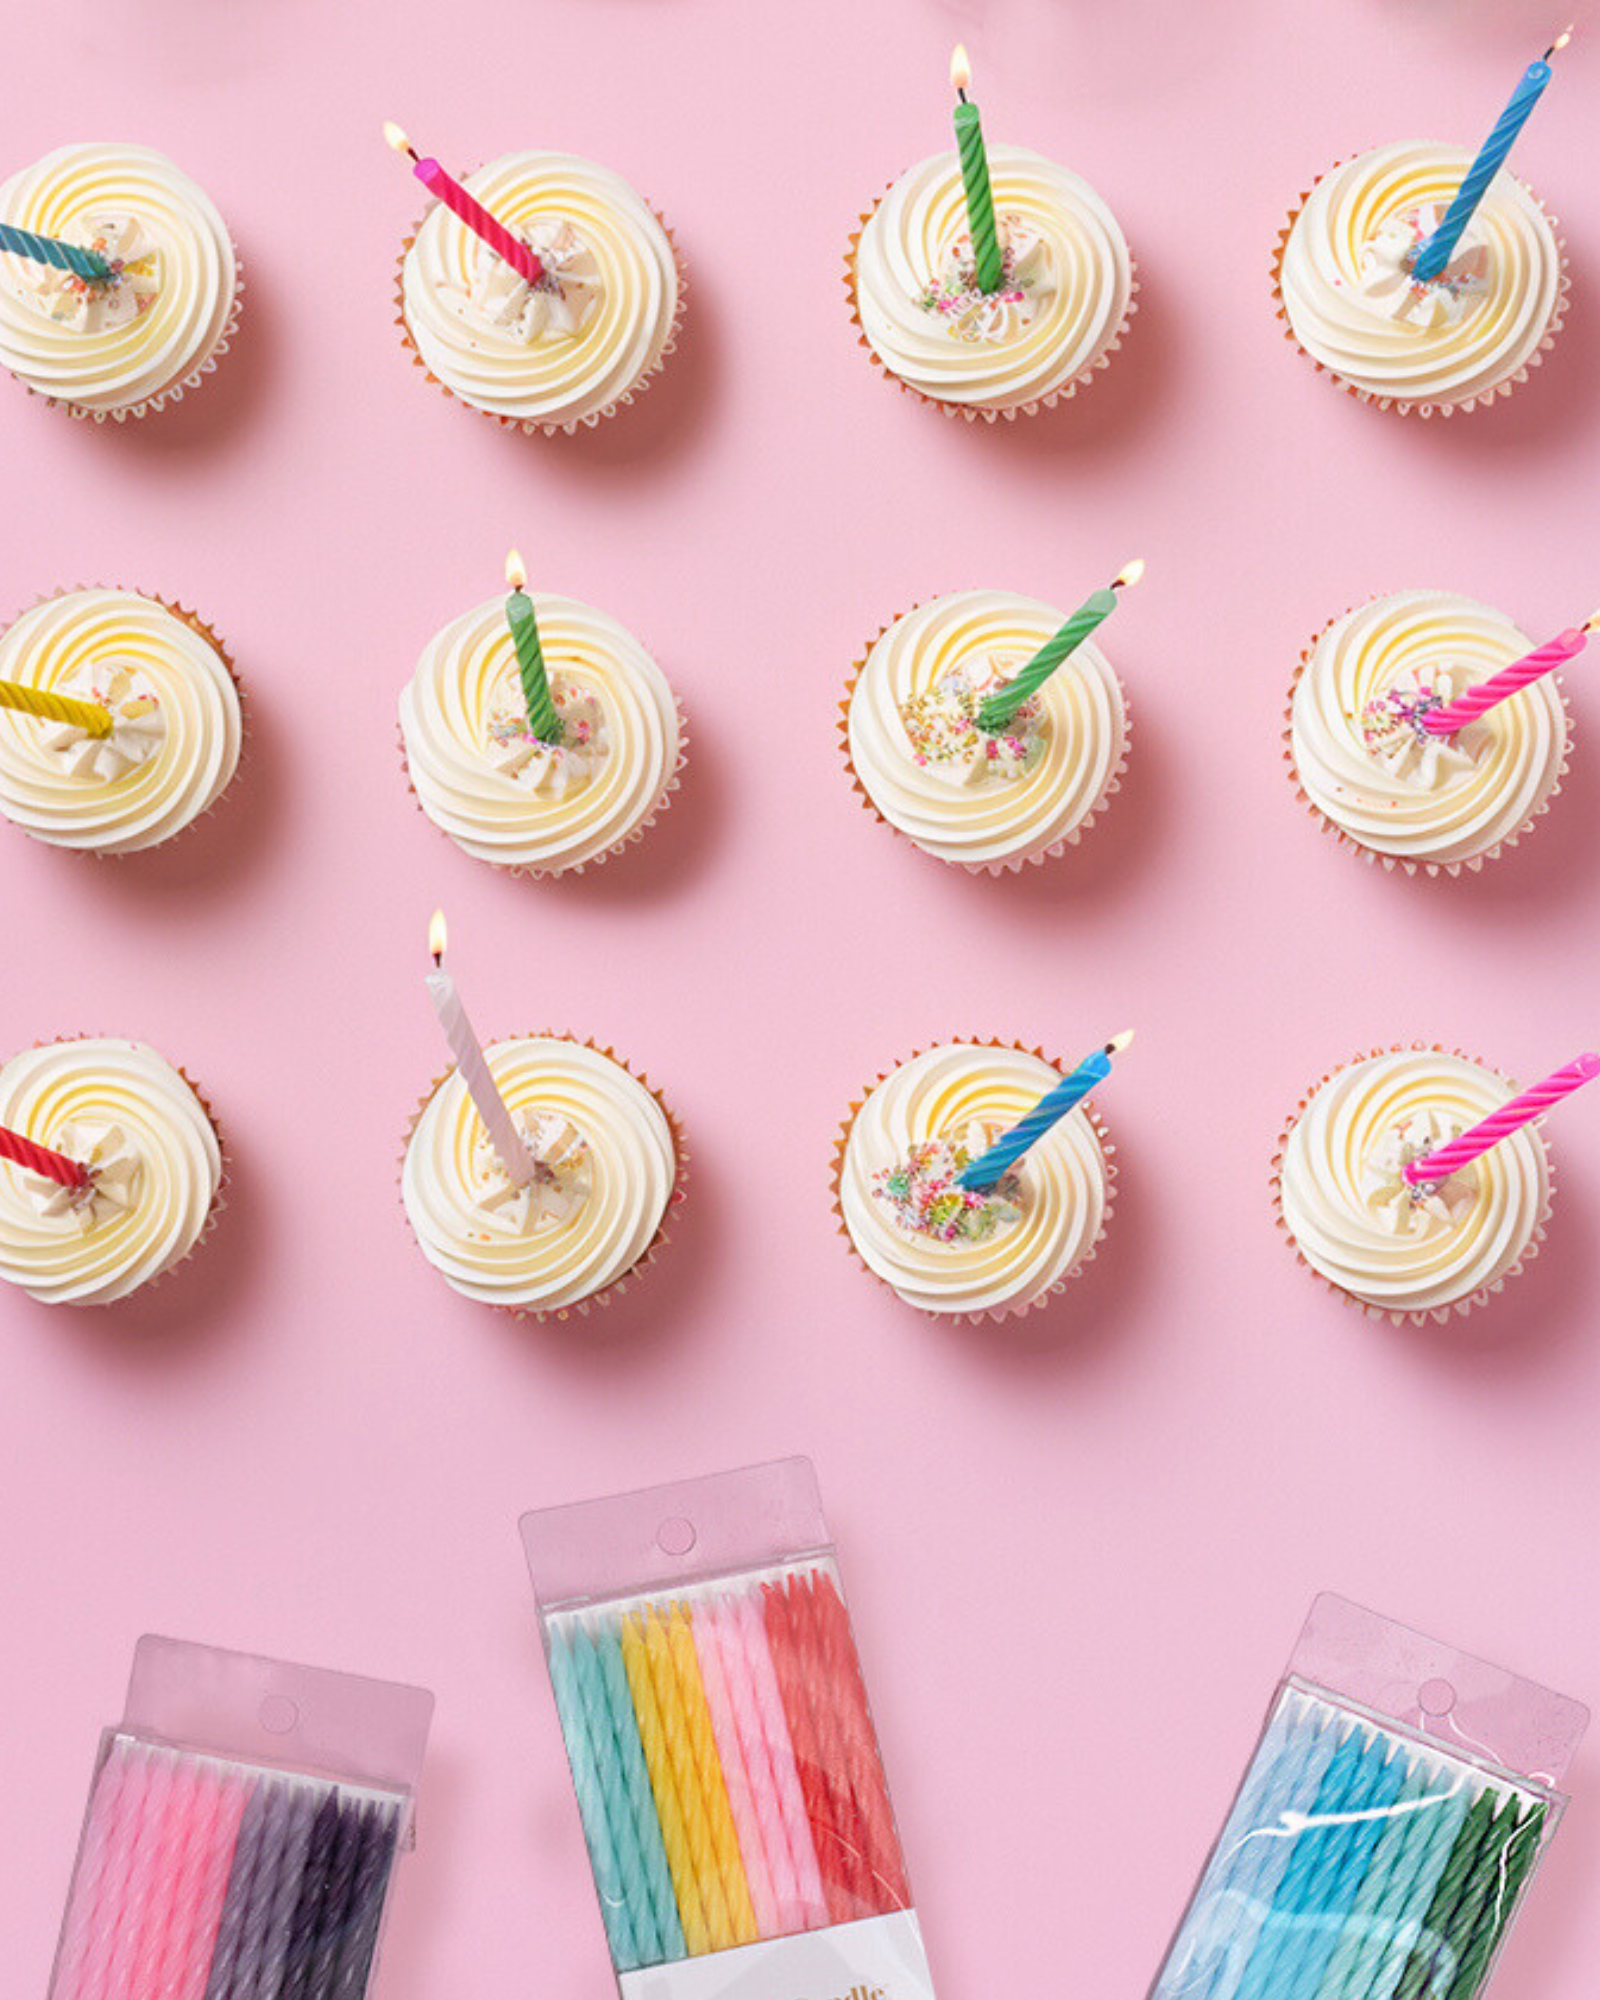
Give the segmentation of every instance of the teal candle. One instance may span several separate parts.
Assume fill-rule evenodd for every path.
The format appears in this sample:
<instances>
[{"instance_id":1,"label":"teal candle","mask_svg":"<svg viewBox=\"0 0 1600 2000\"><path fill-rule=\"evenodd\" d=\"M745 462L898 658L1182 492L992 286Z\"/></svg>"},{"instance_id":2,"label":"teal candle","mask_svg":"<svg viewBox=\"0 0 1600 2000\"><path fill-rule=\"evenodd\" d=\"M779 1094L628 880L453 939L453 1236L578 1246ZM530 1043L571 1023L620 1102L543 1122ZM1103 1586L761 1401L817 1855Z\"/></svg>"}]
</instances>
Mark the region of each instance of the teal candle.
<instances>
[{"instance_id":1,"label":"teal candle","mask_svg":"<svg viewBox=\"0 0 1600 2000\"><path fill-rule=\"evenodd\" d=\"M0 224L0 251L9 252L68 271L90 282L108 283L114 275L111 266L95 252L10 225Z\"/></svg>"},{"instance_id":2,"label":"teal candle","mask_svg":"<svg viewBox=\"0 0 1600 2000\"><path fill-rule=\"evenodd\" d=\"M998 236L987 158L978 107L967 99L966 87L970 80L970 68L965 48L958 44L951 58L951 79L959 98L954 115L954 127L961 167L978 287L984 294L998 290L1003 276L1003 261Z\"/></svg>"},{"instance_id":3,"label":"teal candle","mask_svg":"<svg viewBox=\"0 0 1600 2000\"><path fill-rule=\"evenodd\" d=\"M1116 609L1119 591L1137 582L1144 569L1143 560L1136 560L1125 567L1111 586L1096 591L1072 614L1015 676L983 701L977 714L980 727L993 733L1007 726L1023 703L1029 700L1070 654Z\"/></svg>"},{"instance_id":4,"label":"teal candle","mask_svg":"<svg viewBox=\"0 0 1600 2000\"><path fill-rule=\"evenodd\" d=\"M515 646L519 672L530 728L541 741L553 744L561 740L564 727L551 695L536 616L525 587L526 577L520 557L514 550L507 558L506 575L511 590L506 603L506 616Z\"/></svg>"},{"instance_id":5,"label":"teal candle","mask_svg":"<svg viewBox=\"0 0 1600 2000\"><path fill-rule=\"evenodd\" d=\"M1125 1031L1085 1060L1038 1102L1020 1121L956 1176L958 1185L978 1192L991 1187L1056 1123L1111 1074L1113 1058L1132 1042L1132 1031Z\"/></svg>"}]
</instances>

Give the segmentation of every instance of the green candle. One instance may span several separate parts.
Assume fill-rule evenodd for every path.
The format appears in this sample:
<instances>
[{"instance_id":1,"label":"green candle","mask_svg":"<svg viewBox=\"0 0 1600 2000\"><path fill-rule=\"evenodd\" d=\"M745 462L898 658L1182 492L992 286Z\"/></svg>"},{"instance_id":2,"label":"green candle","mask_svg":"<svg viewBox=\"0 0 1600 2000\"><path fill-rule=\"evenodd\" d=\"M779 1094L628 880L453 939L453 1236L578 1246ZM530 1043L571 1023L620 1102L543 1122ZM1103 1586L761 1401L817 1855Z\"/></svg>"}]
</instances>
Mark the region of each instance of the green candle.
<instances>
[{"instance_id":1,"label":"green candle","mask_svg":"<svg viewBox=\"0 0 1600 2000\"><path fill-rule=\"evenodd\" d=\"M964 46L958 44L951 57L951 80L960 97L953 118L961 166L978 287L985 294L999 289L1003 268L987 160L978 107L967 99L966 87L970 80L970 67Z\"/></svg>"},{"instance_id":2,"label":"green candle","mask_svg":"<svg viewBox=\"0 0 1600 2000\"><path fill-rule=\"evenodd\" d=\"M526 574L519 554L514 550L507 556L506 579L511 588L506 604L506 617L515 645L529 725L539 740L552 744L561 741L564 726L552 699L534 608L526 590Z\"/></svg>"},{"instance_id":3,"label":"green candle","mask_svg":"<svg viewBox=\"0 0 1600 2000\"><path fill-rule=\"evenodd\" d=\"M979 726L992 732L1005 728L1022 704L1032 697L1062 662L1110 615L1117 605L1119 591L1137 582L1145 568L1141 559L1128 564L1109 587L1097 590L1072 614L1016 675L984 700L978 711Z\"/></svg>"}]
</instances>

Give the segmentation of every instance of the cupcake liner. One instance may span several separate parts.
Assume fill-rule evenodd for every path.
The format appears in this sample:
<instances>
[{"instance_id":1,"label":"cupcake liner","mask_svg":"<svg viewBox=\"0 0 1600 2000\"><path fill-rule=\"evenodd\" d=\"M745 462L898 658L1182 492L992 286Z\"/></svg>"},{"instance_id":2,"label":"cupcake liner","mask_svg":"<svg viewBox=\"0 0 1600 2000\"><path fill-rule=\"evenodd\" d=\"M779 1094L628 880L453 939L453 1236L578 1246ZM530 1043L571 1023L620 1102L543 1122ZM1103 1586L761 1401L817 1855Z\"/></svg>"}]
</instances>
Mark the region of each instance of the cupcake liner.
<instances>
[{"instance_id":1,"label":"cupcake liner","mask_svg":"<svg viewBox=\"0 0 1600 2000\"><path fill-rule=\"evenodd\" d=\"M932 854L882 813L856 769L850 750L849 721L851 704L861 674L873 648L894 625L932 599L921 599L882 624L854 661L839 710L840 749L851 785L865 809L894 835L941 865L957 868L969 874L996 877L1059 858L1068 848L1077 845L1106 811L1112 798L1120 791L1128 766L1133 736L1133 711L1126 689L1118 678L1123 720L1123 750L1094 803L1079 822L1055 842L1040 851L987 862L952 861Z\"/></svg>"},{"instance_id":2,"label":"cupcake liner","mask_svg":"<svg viewBox=\"0 0 1600 2000\"><path fill-rule=\"evenodd\" d=\"M582 428L592 428L633 402L650 387L676 349L682 330L688 291L687 267L671 226L660 212L651 206L649 210L667 237L677 274L677 295L672 322L659 355L617 398L588 415L563 422L544 422L486 410L460 395L432 373L418 350L406 316L404 297L404 262L432 205L402 241L396 268L395 292L396 322L403 345L422 374L453 402L459 403L507 430L519 430L528 435L572 435Z\"/></svg>"},{"instance_id":3,"label":"cupcake liner","mask_svg":"<svg viewBox=\"0 0 1600 2000\"><path fill-rule=\"evenodd\" d=\"M1290 235L1317 182L1302 191L1275 239L1272 261L1272 287L1277 314L1290 345L1343 392L1366 404L1408 415L1449 417L1506 398L1541 364L1565 323L1569 304L1570 286L1567 247L1557 220L1533 191L1524 187L1550 225L1558 259L1558 285L1550 316L1538 347L1514 374L1473 396L1455 402L1383 396L1359 387L1308 353L1295 334L1281 291L1282 267ZM1327 171L1334 172L1359 154L1343 155Z\"/></svg>"},{"instance_id":4,"label":"cupcake liner","mask_svg":"<svg viewBox=\"0 0 1600 2000\"><path fill-rule=\"evenodd\" d=\"M1110 364L1111 357L1120 349L1138 305L1141 286L1135 259L1129 251L1129 294L1122 318L1106 345L1084 369L1043 396L1004 409L955 403L927 395L897 375L880 357L866 335L859 316L857 286L857 262L861 235L895 182L891 181L861 218L847 240L844 280L851 318L860 345L881 374L908 395L950 417L972 422L980 420L991 425L1001 419L1010 422L1021 416L1031 416L1072 398Z\"/></svg>"},{"instance_id":5,"label":"cupcake liner","mask_svg":"<svg viewBox=\"0 0 1600 2000\"><path fill-rule=\"evenodd\" d=\"M1105 1239L1115 1204L1118 1176L1115 1145L1101 1114L1088 1098L1075 1107L1085 1113L1096 1134L1104 1164L1104 1198L1098 1232L1079 1259L1050 1286L1033 1298L983 1310L942 1313L911 1305L909 1309L936 1323L964 1322L973 1325L1019 1319L1053 1300L1095 1260ZM834 1144L831 1164L832 1210L839 1231L856 1261L896 1299L901 1295L866 1262L859 1250L843 1213L842 1179L849 1140L855 1121L869 1095L902 1067L929 1051L963 1041L977 1047L1011 1050L1038 1057L1059 1070L1062 1064L1040 1048L1017 1041L972 1036L925 1044L882 1071L852 1098Z\"/></svg>"},{"instance_id":6,"label":"cupcake liner","mask_svg":"<svg viewBox=\"0 0 1600 2000\"><path fill-rule=\"evenodd\" d=\"M675 1167L673 1186L654 1235L632 1265L604 1287L564 1306L548 1308L497 1301L487 1302L489 1309L519 1319L535 1321L562 1321L606 1307L642 1278L670 1239L673 1213L687 1197L690 1159L683 1127L660 1091L642 1070L636 1070L608 1044L551 1029L534 1029L502 1039L516 1040L536 1036L583 1046L613 1061L649 1094L668 1122L674 1147ZM403 1179L405 1163L417 1124L439 1089L457 1072L453 1063L435 1077L413 1110L397 1160L396 1191L408 1230L412 1227L404 1206Z\"/></svg>"},{"instance_id":7,"label":"cupcake liner","mask_svg":"<svg viewBox=\"0 0 1600 2000\"><path fill-rule=\"evenodd\" d=\"M1547 1150L1548 1195L1529 1242L1516 1262L1493 1282L1443 1306L1421 1310L1390 1309L1366 1302L1331 1280L1305 1258L1293 1236L1283 1211L1281 1177L1290 1135L1317 1091L1353 1064L1388 1054L1424 1052L1455 1057L1489 1071L1512 1089L1516 1087L1495 1065L1446 1044L1417 1040L1359 1051L1347 1061L1326 1072L1307 1089L1279 1133L1271 1164L1271 1181L1275 1224L1296 1259L1328 1292L1369 1318L1397 1325L1448 1324L1451 1319L1465 1316L1488 1301L1528 1267L1542 1250L1556 1191L1556 1168Z\"/></svg>"},{"instance_id":8,"label":"cupcake liner","mask_svg":"<svg viewBox=\"0 0 1600 2000\"><path fill-rule=\"evenodd\" d=\"M1387 854L1364 844L1322 811L1304 790L1293 754L1293 706L1297 687L1322 636L1334 625L1383 593L1377 593L1325 622L1303 649L1291 678L1286 701L1282 737L1284 757L1295 793L1321 832L1332 836L1338 845L1350 851L1368 865L1381 865L1386 871L1455 877L1465 873L1476 873L1527 837L1561 792L1569 770L1574 734L1573 718L1558 669L1553 676L1566 718L1565 747L1555 781L1536 809L1511 833L1482 853L1462 860L1434 861Z\"/></svg>"}]
</instances>

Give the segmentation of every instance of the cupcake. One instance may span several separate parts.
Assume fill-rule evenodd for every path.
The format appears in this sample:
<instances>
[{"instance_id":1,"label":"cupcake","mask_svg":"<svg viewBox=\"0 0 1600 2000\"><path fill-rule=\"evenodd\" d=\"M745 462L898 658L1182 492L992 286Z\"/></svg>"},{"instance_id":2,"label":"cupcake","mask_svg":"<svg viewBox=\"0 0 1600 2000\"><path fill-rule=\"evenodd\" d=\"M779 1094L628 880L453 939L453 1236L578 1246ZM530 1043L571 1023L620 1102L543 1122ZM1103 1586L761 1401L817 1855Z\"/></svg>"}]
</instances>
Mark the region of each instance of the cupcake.
<instances>
[{"instance_id":1,"label":"cupcake","mask_svg":"<svg viewBox=\"0 0 1600 2000\"><path fill-rule=\"evenodd\" d=\"M615 1296L664 1242L667 1213L685 1182L684 1152L674 1122L655 1093L610 1053L567 1038L534 1034L490 1045L484 1050L493 1079L537 1166L531 1183L517 1187L500 1162L459 1071L453 1068L432 1090L413 1121L402 1162L402 1196L406 1214L426 1258L463 1295L522 1314L563 1317Z\"/></svg>"},{"instance_id":2,"label":"cupcake","mask_svg":"<svg viewBox=\"0 0 1600 2000\"><path fill-rule=\"evenodd\" d=\"M223 1173L219 1138L201 1096L178 1070L141 1041L84 1037L37 1047L0 1065L0 1125L77 1163L89 1172L87 1185L74 1189L7 1158L0 1160L0 1278L45 1303L108 1305L159 1279L192 1253L218 1209Z\"/></svg>"},{"instance_id":3,"label":"cupcake","mask_svg":"<svg viewBox=\"0 0 1600 2000\"><path fill-rule=\"evenodd\" d=\"M622 624L573 598L538 594L533 601L555 709L563 725L559 741L545 742L532 730L504 599L491 599L456 617L430 640L399 700L400 729L409 781L425 814L469 855L507 869L538 875L574 872L607 858L638 838L676 790L684 755L684 729L674 693L654 660Z\"/></svg>"},{"instance_id":4,"label":"cupcake","mask_svg":"<svg viewBox=\"0 0 1600 2000\"><path fill-rule=\"evenodd\" d=\"M240 282L236 256L223 220L206 193L161 153L138 145L63 146L0 185L0 222L95 253L111 269L108 280L89 279L19 253L0 253L0 362L33 391L80 416L123 421L177 400L210 372L232 338L238 314Z\"/></svg>"},{"instance_id":5,"label":"cupcake","mask_svg":"<svg viewBox=\"0 0 1600 2000\"><path fill-rule=\"evenodd\" d=\"M243 740L240 697L225 653L215 634L195 616L139 592L77 588L37 602L0 635L0 679L109 710L111 728L98 736L76 722L52 720L0 705L0 812L26 832L49 844L101 854L132 854L172 838L210 810L236 772Z\"/></svg>"},{"instance_id":6,"label":"cupcake","mask_svg":"<svg viewBox=\"0 0 1600 2000\"><path fill-rule=\"evenodd\" d=\"M939 1319L1000 1320L1042 1304L1095 1255L1110 1211L1114 1177L1111 1149L1096 1114L1083 1102L1052 1125L996 1184L980 1193L957 1186L958 1175L1063 1080L1041 1053L993 1043L961 1042L932 1047L878 1080L852 1109L835 1149L835 1210L853 1248L867 1268L908 1304Z\"/></svg>"},{"instance_id":7,"label":"cupcake","mask_svg":"<svg viewBox=\"0 0 1600 2000\"><path fill-rule=\"evenodd\" d=\"M1062 626L1062 613L1028 597L977 589L928 600L884 629L857 667L844 710L842 732L847 763L868 807L927 853L969 869L994 874L1041 860L1078 841L1119 783L1126 761L1129 725L1123 693L1108 660L1091 640L1082 641L1001 729L990 731L978 719L982 703L1016 674Z\"/></svg>"},{"instance_id":8,"label":"cupcake","mask_svg":"<svg viewBox=\"0 0 1600 2000\"><path fill-rule=\"evenodd\" d=\"M1306 196L1279 240L1274 279L1288 335L1313 362L1360 399L1426 416L1474 408L1511 392L1551 345L1565 315L1567 287L1562 244L1536 197L1505 170L1495 176L1439 279L1417 283L1410 268L1473 163L1471 152L1429 142L1401 142L1361 154L1328 172Z\"/></svg>"},{"instance_id":9,"label":"cupcake","mask_svg":"<svg viewBox=\"0 0 1600 2000\"><path fill-rule=\"evenodd\" d=\"M684 290L679 258L667 228L626 181L604 166L561 152L529 151L505 155L464 179L466 191L536 255L545 275L533 285L441 202L430 207L402 253L399 302L402 333L421 365L447 392L499 421L532 432L574 431L612 413L646 387L676 343ZM404 135L391 129L391 142L409 151Z\"/></svg>"},{"instance_id":10,"label":"cupcake","mask_svg":"<svg viewBox=\"0 0 1600 2000\"><path fill-rule=\"evenodd\" d=\"M1403 1175L1406 1165L1503 1107L1512 1089L1504 1078L1464 1056L1421 1045L1366 1055L1322 1080L1304 1100L1279 1144L1274 1185L1279 1220L1298 1256L1332 1288L1374 1316L1419 1323L1464 1313L1496 1291L1538 1252L1550 1208L1552 1183L1544 1142L1536 1125L1526 1124L1443 1182L1414 1187Z\"/></svg>"},{"instance_id":11,"label":"cupcake","mask_svg":"<svg viewBox=\"0 0 1600 2000\"><path fill-rule=\"evenodd\" d=\"M1308 648L1296 672L1290 699L1287 746L1296 785L1326 826L1370 861L1433 873L1476 869L1525 834L1559 788L1567 762L1569 730L1564 700L1554 673L1543 676L1450 736L1434 737L1419 718L1528 653L1534 644L1506 616L1465 596L1437 591L1411 591L1378 598L1330 623Z\"/></svg>"}]
</instances>

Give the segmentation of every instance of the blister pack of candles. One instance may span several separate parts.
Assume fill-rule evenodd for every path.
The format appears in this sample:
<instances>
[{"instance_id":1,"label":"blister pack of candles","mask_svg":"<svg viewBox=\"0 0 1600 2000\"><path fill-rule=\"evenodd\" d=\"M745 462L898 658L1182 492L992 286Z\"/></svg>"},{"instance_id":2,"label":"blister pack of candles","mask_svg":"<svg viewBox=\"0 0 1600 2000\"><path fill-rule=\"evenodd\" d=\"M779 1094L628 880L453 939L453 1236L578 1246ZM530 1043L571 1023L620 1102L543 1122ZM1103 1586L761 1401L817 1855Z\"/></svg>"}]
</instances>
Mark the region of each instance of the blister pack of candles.
<instances>
[{"instance_id":1,"label":"blister pack of candles","mask_svg":"<svg viewBox=\"0 0 1600 2000\"><path fill-rule=\"evenodd\" d=\"M432 1696L419 1690L154 1637L138 1645L124 1718L102 1740L50 1989L50 2000L364 2000L375 1966L396 1857L412 1840L412 1800L432 1711Z\"/></svg>"},{"instance_id":2,"label":"blister pack of candles","mask_svg":"<svg viewBox=\"0 0 1600 2000\"><path fill-rule=\"evenodd\" d=\"M1334 1595L1318 1598L1268 1717L1257 1751L1153 1992L1154 2000L1472 2000L1484 1986L1565 1801L1558 1789L1589 1719L1582 1705L1413 1633Z\"/></svg>"},{"instance_id":3,"label":"blister pack of candles","mask_svg":"<svg viewBox=\"0 0 1600 2000\"><path fill-rule=\"evenodd\" d=\"M931 2000L932 1989L857 1653L812 1466L795 1460L527 1515L522 1524L557 1708L613 1963L624 2000L723 2000L758 1992L767 2000L891 1991L897 2000Z\"/></svg>"}]
</instances>

